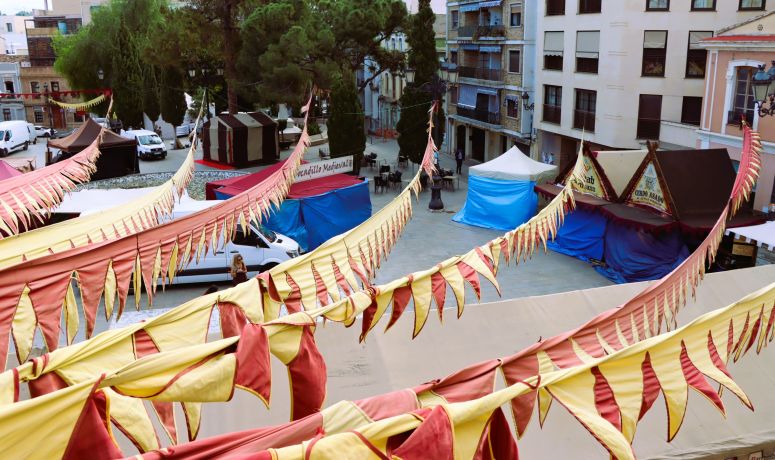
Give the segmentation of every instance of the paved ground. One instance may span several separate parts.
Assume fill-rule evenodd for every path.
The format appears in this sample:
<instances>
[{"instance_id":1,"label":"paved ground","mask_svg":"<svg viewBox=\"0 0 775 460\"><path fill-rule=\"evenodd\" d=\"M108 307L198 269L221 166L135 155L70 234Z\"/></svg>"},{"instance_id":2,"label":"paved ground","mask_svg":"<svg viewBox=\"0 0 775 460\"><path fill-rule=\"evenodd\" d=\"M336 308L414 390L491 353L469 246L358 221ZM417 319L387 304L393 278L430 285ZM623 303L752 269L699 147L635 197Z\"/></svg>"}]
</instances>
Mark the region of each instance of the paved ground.
<instances>
[{"instance_id":1,"label":"paved ground","mask_svg":"<svg viewBox=\"0 0 775 460\"><path fill-rule=\"evenodd\" d=\"M377 283L383 283L414 271L427 268L440 261L454 255L463 253L501 234L500 232L454 223L450 218L464 205L466 193L467 166L460 180L460 189L441 193L446 209L442 212L430 212L427 207L431 196L429 192L423 192L416 203L414 216L388 260L378 272ZM499 275L504 299L581 289L612 284L608 280L599 275L587 264L569 257L550 252L546 254L540 252L533 260L516 267L505 267ZM170 308L199 295L206 289L204 285L173 286L156 295L154 309ZM184 149L170 151L166 159L159 161L140 161L142 173L173 171L179 166L186 153ZM398 148L395 140L375 140L367 145L367 152L377 152L379 162L384 161L395 167ZM396 196L397 191L389 191L377 194L371 189L373 210L379 209ZM14 156L37 156L39 168L44 164L45 145L40 143L25 152L14 153ZM490 301L498 299L495 290L485 283L481 300ZM327 145L310 148L304 158L313 161L318 159L318 149ZM455 161L444 153L439 157L443 168L451 168ZM103 315L98 315L97 332L108 327ZM411 166L403 172L405 178L411 177L416 168ZM366 168L361 173L369 178L376 172ZM197 170L208 170L212 168L196 164ZM246 171L257 171L263 167L252 167ZM286 157L291 151L284 151L281 157ZM196 153L201 159L201 152Z\"/></svg>"}]
</instances>

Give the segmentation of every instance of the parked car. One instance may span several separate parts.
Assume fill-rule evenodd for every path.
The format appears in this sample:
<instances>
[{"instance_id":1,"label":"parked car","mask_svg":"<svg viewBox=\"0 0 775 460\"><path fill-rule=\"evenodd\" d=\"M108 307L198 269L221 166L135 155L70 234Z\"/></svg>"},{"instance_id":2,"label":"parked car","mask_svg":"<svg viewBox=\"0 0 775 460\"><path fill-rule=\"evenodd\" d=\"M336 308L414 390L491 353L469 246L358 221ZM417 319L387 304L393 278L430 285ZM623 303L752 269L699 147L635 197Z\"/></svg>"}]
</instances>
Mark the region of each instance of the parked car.
<instances>
[{"instance_id":1,"label":"parked car","mask_svg":"<svg viewBox=\"0 0 775 460\"><path fill-rule=\"evenodd\" d=\"M36 132L35 127L32 123L25 122L29 136L29 140L32 144L36 144L37 142L37 136Z\"/></svg>"},{"instance_id":2,"label":"parked car","mask_svg":"<svg viewBox=\"0 0 775 460\"><path fill-rule=\"evenodd\" d=\"M288 117L285 128L280 132L279 139L280 147L284 150L297 143L301 137L302 131L299 127L296 126L294 120Z\"/></svg>"},{"instance_id":3,"label":"parked car","mask_svg":"<svg viewBox=\"0 0 775 460\"><path fill-rule=\"evenodd\" d=\"M231 280L230 269L233 257L238 253L242 256L247 268L249 278L254 276L300 254L298 243L291 238L268 229L262 226L251 225L247 235L239 228L233 241L227 243L223 245L221 240L215 253L209 252L198 260L194 260L176 275L172 284L179 284L205 282L223 282ZM182 203L173 210L172 219L177 219L222 202L217 200L203 201L192 200L187 203Z\"/></svg>"},{"instance_id":4,"label":"parked car","mask_svg":"<svg viewBox=\"0 0 775 460\"><path fill-rule=\"evenodd\" d=\"M27 122L23 121L5 121L0 123L0 156L6 156L18 150L27 150L31 136Z\"/></svg>"},{"instance_id":5,"label":"parked car","mask_svg":"<svg viewBox=\"0 0 775 460\"><path fill-rule=\"evenodd\" d=\"M75 130L74 128L69 128L71 129L57 130L53 130L53 134L50 137L53 139L57 139L66 137L72 134Z\"/></svg>"},{"instance_id":6,"label":"parked car","mask_svg":"<svg viewBox=\"0 0 775 460\"><path fill-rule=\"evenodd\" d=\"M37 137L42 137L47 138L51 136L51 129L40 125L35 125L34 128Z\"/></svg>"},{"instance_id":7,"label":"parked car","mask_svg":"<svg viewBox=\"0 0 775 460\"><path fill-rule=\"evenodd\" d=\"M131 130L122 132L122 136L137 140L137 154L140 159L146 160L154 158L164 159L167 155L167 148L162 140L157 133L147 130Z\"/></svg>"},{"instance_id":8,"label":"parked car","mask_svg":"<svg viewBox=\"0 0 775 460\"><path fill-rule=\"evenodd\" d=\"M186 123L184 124L176 127L176 137L180 137L187 136L191 133L191 124Z\"/></svg>"}]
</instances>

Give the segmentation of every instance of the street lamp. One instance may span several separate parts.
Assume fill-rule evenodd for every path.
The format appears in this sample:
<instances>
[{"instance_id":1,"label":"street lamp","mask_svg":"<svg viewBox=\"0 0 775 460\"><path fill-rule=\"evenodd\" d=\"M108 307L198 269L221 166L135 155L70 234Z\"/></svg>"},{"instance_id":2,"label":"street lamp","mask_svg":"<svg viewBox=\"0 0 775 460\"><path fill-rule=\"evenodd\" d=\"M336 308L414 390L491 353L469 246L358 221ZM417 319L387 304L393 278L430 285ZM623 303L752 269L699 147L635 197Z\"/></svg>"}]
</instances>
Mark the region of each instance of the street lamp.
<instances>
[{"instance_id":1,"label":"street lamp","mask_svg":"<svg viewBox=\"0 0 775 460\"><path fill-rule=\"evenodd\" d=\"M529 94L527 91L523 91L522 95L521 96L522 101L524 110L532 112L534 109L535 103L528 103L530 98Z\"/></svg>"},{"instance_id":2,"label":"street lamp","mask_svg":"<svg viewBox=\"0 0 775 460\"><path fill-rule=\"evenodd\" d=\"M201 74L200 80L205 89L205 110L207 118L210 119L209 100L209 93L207 90L212 83L212 77L215 75L222 77L224 73L224 69L221 67L217 67L213 72L213 69L202 67L199 71L200 76ZM197 68L192 65L187 71L192 80L197 76Z\"/></svg>"},{"instance_id":3,"label":"street lamp","mask_svg":"<svg viewBox=\"0 0 775 460\"><path fill-rule=\"evenodd\" d=\"M104 79L104 72L102 68L99 68L97 72L98 79L101 81Z\"/></svg>"},{"instance_id":4,"label":"street lamp","mask_svg":"<svg viewBox=\"0 0 775 460\"><path fill-rule=\"evenodd\" d=\"M755 102L758 107L758 116L763 117L770 115L775 115L775 61L773 61L769 71L765 71L765 65L760 65L758 70L752 79L752 86ZM764 106L768 103L768 107Z\"/></svg>"}]
</instances>

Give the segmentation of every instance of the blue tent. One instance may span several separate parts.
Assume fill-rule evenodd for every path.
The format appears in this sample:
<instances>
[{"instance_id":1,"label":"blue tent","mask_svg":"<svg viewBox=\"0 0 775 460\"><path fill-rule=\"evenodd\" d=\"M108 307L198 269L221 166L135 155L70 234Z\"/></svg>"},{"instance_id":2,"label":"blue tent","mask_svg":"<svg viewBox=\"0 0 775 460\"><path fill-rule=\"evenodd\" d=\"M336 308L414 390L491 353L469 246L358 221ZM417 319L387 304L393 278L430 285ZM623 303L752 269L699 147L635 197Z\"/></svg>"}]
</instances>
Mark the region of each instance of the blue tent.
<instances>
[{"instance_id":1,"label":"blue tent","mask_svg":"<svg viewBox=\"0 0 775 460\"><path fill-rule=\"evenodd\" d=\"M500 230L509 230L515 228L528 220L535 214L538 200L534 187L536 183L554 177L558 167L537 162L527 157L514 146L508 151L492 161L469 168L469 172L467 200L463 208L453 217L453 221L470 225Z\"/></svg>"},{"instance_id":2,"label":"blue tent","mask_svg":"<svg viewBox=\"0 0 775 460\"><path fill-rule=\"evenodd\" d=\"M547 242L548 248L556 252L580 259L584 261L597 260L602 260L604 255L604 238L608 222L608 218L599 212L578 208L565 217L564 223L559 229L555 240Z\"/></svg>"},{"instance_id":3,"label":"blue tent","mask_svg":"<svg viewBox=\"0 0 775 460\"><path fill-rule=\"evenodd\" d=\"M351 229L368 219L371 215L371 204L367 180L358 180L352 176L340 174L293 184L287 199L283 201L279 209L272 211L268 220L264 225L270 229L294 239L305 252L314 249L327 240ZM227 187L213 190L216 199L228 199L236 192Z\"/></svg>"}]
</instances>

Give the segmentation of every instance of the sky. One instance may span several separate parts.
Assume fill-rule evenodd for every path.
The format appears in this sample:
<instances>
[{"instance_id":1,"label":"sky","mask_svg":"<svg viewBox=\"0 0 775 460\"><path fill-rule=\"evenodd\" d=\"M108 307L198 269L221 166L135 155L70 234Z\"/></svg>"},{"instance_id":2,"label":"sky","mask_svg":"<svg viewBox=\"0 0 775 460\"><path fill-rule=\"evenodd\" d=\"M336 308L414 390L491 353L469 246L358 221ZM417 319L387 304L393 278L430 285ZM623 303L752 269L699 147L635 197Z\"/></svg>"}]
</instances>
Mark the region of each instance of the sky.
<instances>
[{"instance_id":1,"label":"sky","mask_svg":"<svg viewBox=\"0 0 775 460\"><path fill-rule=\"evenodd\" d=\"M44 0L0 0L0 11L4 14L14 14L18 11L23 10L42 9L44 4ZM433 10L437 13L444 13L446 9L446 0L431 0ZM412 11L416 11L417 5L417 0L405 0L411 12Z\"/></svg>"}]
</instances>

